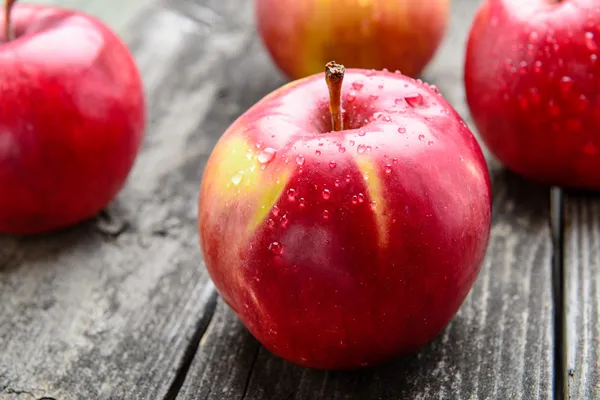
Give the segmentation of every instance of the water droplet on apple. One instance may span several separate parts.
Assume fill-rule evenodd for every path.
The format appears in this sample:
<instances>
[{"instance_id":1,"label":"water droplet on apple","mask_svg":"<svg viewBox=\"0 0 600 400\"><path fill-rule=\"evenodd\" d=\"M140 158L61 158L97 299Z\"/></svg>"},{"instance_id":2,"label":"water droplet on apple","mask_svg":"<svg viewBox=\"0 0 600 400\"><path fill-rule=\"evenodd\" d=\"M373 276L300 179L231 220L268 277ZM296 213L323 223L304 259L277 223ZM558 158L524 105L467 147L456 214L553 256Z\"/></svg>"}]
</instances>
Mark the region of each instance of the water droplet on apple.
<instances>
[{"instance_id":1,"label":"water droplet on apple","mask_svg":"<svg viewBox=\"0 0 600 400\"><path fill-rule=\"evenodd\" d=\"M354 195L353 195L351 199L352 204L357 204L358 202L358 196Z\"/></svg>"},{"instance_id":2,"label":"water droplet on apple","mask_svg":"<svg viewBox=\"0 0 600 400\"><path fill-rule=\"evenodd\" d=\"M395 165L396 164L398 160L396 159L398 158L393 158L392 161Z\"/></svg>"},{"instance_id":3,"label":"water droplet on apple","mask_svg":"<svg viewBox=\"0 0 600 400\"><path fill-rule=\"evenodd\" d=\"M363 203L365 199L365 197L363 193L359 193L358 196L358 201L359 203Z\"/></svg>"},{"instance_id":4,"label":"water droplet on apple","mask_svg":"<svg viewBox=\"0 0 600 400\"><path fill-rule=\"evenodd\" d=\"M432 141L428 141L428 145L431 146L435 143Z\"/></svg>"},{"instance_id":5,"label":"water droplet on apple","mask_svg":"<svg viewBox=\"0 0 600 400\"><path fill-rule=\"evenodd\" d=\"M346 175L346 176L345 180L347 184L348 183L352 180L351 179L350 175Z\"/></svg>"},{"instance_id":6,"label":"water droplet on apple","mask_svg":"<svg viewBox=\"0 0 600 400\"><path fill-rule=\"evenodd\" d=\"M380 118L384 115L382 112L375 112L372 117L375 121L376 120Z\"/></svg>"},{"instance_id":7,"label":"water droplet on apple","mask_svg":"<svg viewBox=\"0 0 600 400\"><path fill-rule=\"evenodd\" d=\"M376 201L371 201L370 205L373 210L377 209L376 208Z\"/></svg>"},{"instance_id":8,"label":"water droplet on apple","mask_svg":"<svg viewBox=\"0 0 600 400\"><path fill-rule=\"evenodd\" d=\"M554 117L557 117L561 114L560 109L553 99L552 98L549 102L548 107L548 111L550 115Z\"/></svg>"},{"instance_id":9,"label":"water droplet on apple","mask_svg":"<svg viewBox=\"0 0 600 400\"><path fill-rule=\"evenodd\" d=\"M392 121L390 117L391 116L386 115L381 119L385 122L390 122Z\"/></svg>"},{"instance_id":10,"label":"water droplet on apple","mask_svg":"<svg viewBox=\"0 0 600 400\"><path fill-rule=\"evenodd\" d=\"M394 73L397 74L401 74L401 71L399 70L395 70Z\"/></svg>"},{"instance_id":11,"label":"water droplet on apple","mask_svg":"<svg viewBox=\"0 0 600 400\"><path fill-rule=\"evenodd\" d=\"M239 172L233 175L231 179L231 182L236 186L240 184L243 178L244 173L243 171L239 171Z\"/></svg>"},{"instance_id":12,"label":"water droplet on apple","mask_svg":"<svg viewBox=\"0 0 600 400\"><path fill-rule=\"evenodd\" d=\"M383 84L379 84L378 87L379 90L381 90L385 87L384 86Z\"/></svg>"},{"instance_id":13,"label":"water droplet on apple","mask_svg":"<svg viewBox=\"0 0 600 400\"><path fill-rule=\"evenodd\" d=\"M594 156L598 154L598 147L594 144L595 143L589 142L584 146L583 150L584 154L585 154L589 156Z\"/></svg>"},{"instance_id":14,"label":"water droplet on apple","mask_svg":"<svg viewBox=\"0 0 600 400\"><path fill-rule=\"evenodd\" d=\"M364 83L362 81L358 80L352 83L352 87L356 90L359 91L364 87Z\"/></svg>"},{"instance_id":15,"label":"water droplet on apple","mask_svg":"<svg viewBox=\"0 0 600 400\"><path fill-rule=\"evenodd\" d=\"M315 150L315 154L318 156L322 155L321 154L321 151L319 150Z\"/></svg>"},{"instance_id":16,"label":"water droplet on apple","mask_svg":"<svg viewBox=\"0 0 600 400\"><path fill-rule=\"evenodd\" d=\"M275 241L271 243L270 242L269 249L274 255L281 255L283 252L283 245L280 243L276 241Z\"/></svg>"},{"instance_id":17,"label":"water droplet on apple","mask_svg":"<svg viewBox=\"0 0 600 400\"><path fill-rule=\"evenodd\" d=\"M304 208L305 206L305 200L304 198L300 198L298 201L298 205L300 208Z\"/></svg>"},{"instance_id":18,"label":"water droplet on apple","mask_svg":"<svg viewBox=\"0 0 600 400\"><path fill-rule=\"evenodd\" d=\"M378 99L379 96L377 95L373 95L373 94L369 96L370 101L371 100L375 100Z\"/></svg>"},{"instance_id":19,"label":"water droplet on apple","mask_svg":"<svg viewBox=\"0 0 600 400\"><path fill-rule=\"evenodd\" d=\"M350 146L354 146L355 145L355 141L354 140L350 140L349 143Z\"/></svg>"},{"instance_id":20,"label":"water droplet on apple","mask_svg":"<svg viewBox=\"0 0 600 400\"><path fill-rule=\"evenodd\" d=\"M289 222L287 215L288 214L286 214L281 217L280 224L282 228L286 228Z\"/></svg>"},{"instance_id":21,"label":"water droplet on apple","mask_svg":"<svg viewBox=\"0 0 600 400\"><path fill-rule=\"evenodd\" d=\"M404 134L406 133L406 128L404 127L399 127L398 130L399 133Z\"/></svg>"},{"instance_id":22,"label":"water droplet on apple","mask_svg":"<svg viewBox=\"0 0 600 400\"><path fill-rule=\"evenodd\" d=\"M426 138L425 137L423 134L419 134L421 135L418 135L418 139L421 141L422 141Z\"/></svg>"},{"instance_id":23,"label":"water droplet on apple","mask_svg":"<svg viewBox=\"0 0 600 400\"><path fill-rule=\"evenodd\" d=\"M362 144L359 144L357 148L357 152L360 154L364 153L366 150L366 145Z\"/></svg>"},{"instance_id":24,"label":"water droplet on apple","mask_svg":"<svg viewBox=\"0 0 600 400\"><path fill-rule=\"evenodd\" d=\"M337 165L335 161L330 161L329 166L330 168L334 169L336 166Z\"/></svg>"},{"instance_id":25,"label":"water droplet on apple","mask_svg":"<svg viewBox=\"0 0 600 400\"><path fill-rule=\"evenodd\" d=\"M347 102L350 103L354 102L356 98L356 92L354 91L350 91L347 97Z\"/></svg>"},{"instance_id":26,"label":"water droplet on apple","mask_svg":"<svg viewBox=\"0 0 600 400\"><path fill-rule=\"evenodd\" d=\"M262 146L263 142L259 140L260 141L257 141L256 145L255 145L257 149L260 149Z\"/></svg>"},{"instance_id":27,"label":"water droplet on apple","mask_svg":"<svg viewBox=\"0 0 600 400\"><path fill-rule=\"evenodd\" d=\"M596 64L596 63L598 59L598 55L596 54L591 54L590 57L590 62L591 60L592 64Z\"/></svg>"},{"instance_id":28,"label":"water droplet on apple","mask_svg":"<svg viewBox=\"0 0 600 400\"><path fill-rule=\"evenodd\" d=\"M358 136L362 136L361 137L366 135L366 130L364 129L360 129L358 132Z\"/></svg>"},{"instance_id":29,"label":"water droplet on apple","mask_svg":"<svg viewBox=\"0 0 600 400\"><path fill-rule=\"evenodd\" d=\"M537 43L539 39L539 36L537 32L533 31L529 33L529 42L533 44Z\"/></svg>"},{"instance_id":30,"label":"water droplet on apple","mask_svg":"<svg viewBox=\"0 0 600 400\"><path fill-rule=\"evenodd\" d=\"M329 218L329 212L328 210L324 210L322 214L322 216L324 220L328 220Z\"/></svg>"},{"instance_id":31,"label":"water droplet on apple","mask_svg":"<svg viewBox=\"0 0 600 400\"><path fill-rule=\"evenodd\" d=\"M422 95L418 93L413 93L415 94L410 94L405 96L405 100L411 107L415 107L419 106L423 103L423 99Z\"/></svg>"},{"instance_id":32,"label":"water droplet on apple","mask_svg":"<svg viewBox=\"0 0 600 400\"><path fill-rule=\"evenodd\" d=\"M370 69L365 72L365 76L369 76L368 77L372 76L376 73L375 69Z\"/></svg>"},{"instance_id":33,"label":"water droplet on apple","mask_svg":"<svg viewBox=\"0 0 600 400\"><path fill-rule=\"evenodd\" d=\"M287 192L288 199L292 201L294 200L296 196L296 192L295 189L291 188L289 188Z\"/></svg>"},{"instance_id":34,"label":"water droplet on apple","mask_svg":"<svg viewBox=\"0 0 600 400\"><path fill-rule=\"evenodd\" d=\"M536 73L540 73L542 69L542 62L539 60L538 60L534 62L534 72Z\"/></svg>"},{"instance_id":35,"label":"water droplet on apple","mask_svg":"<svg viewBox=\"0 0 600 400\"><path fill-rule=\"evenodd\" d=\"M338 149L338 150L340 153L344 153L346 150L347 149L343 146L340 146Z\"/></svg>"},{"instance_id":36,"label":"water droplet on apple","mask_svg":"<svg viewBox=\"0 0 600 400\"><path fill-rule=\"evenodd\" d=\"M340 187L341 185L341 181L340 183L339 179L336 179L334 185L336 187Z\"/></svg>"},{"instance_id":37,"label":"water droplet on apple","mask_svg":"<svg viewBox=\"0 0 600 400\"><path fill-rule=\"evenodd\" d=\"M278 216L280 212L280 208L276 205L275 204L272 208L272 213L274 217L277 217Z\"/></svg>"},{"instance_id":38,"label":"water droplet on apple","mask_svg":"<svg viewBox=\"0 0 600 400\"><path fill-rule=\"evenodd\" d=\"M398 105L399 105L404 103L404 99L402 98L396 98L395 100L395 104Z\"/></svg>"},{"instance_id":39,"label":"water droplet on apple","mask_svg":"<svg viewBox=\"0 0 600 400\"><path fill-rule=\"evenodd\" d=\"M595 40L595 36L593 32L588 31L585 34L586 45L589 50L593 52L597 51L598 50L598 46Z\"/></svg>"},{"instance_id":40,"label":"water droplet on apple","mask_svg":"<svg viewBox=\"0 0 600 400\"><path fill-rule=\"evenodd\" d=\"M269 219L268 218L267 225L269 229L273 229L275 225L275 223L273 219Z\"/></svg>"},{"instance_id":41,"label":"water droplet on apple","mask_svg":"<svg viewBox=\"0 0 600 400\"><path fill-rule=\"evenodd\" d=\"M386 173L388 174L392 172L392 166L389 164L387 164L384 168Z\"/></svg>"},{"instance_id":42,"label":"water droplet on apple","mask_svg":"<svg viewBox=\"0 0 600 400\"><path fill-rule=\"evenodd\" d=\"M569 93L573 85L573 80L568 76L563 76L560 81L560 88L563 94L565 94Z\"/></svg>"},{"instance_id":43,"label":"water droplet on apple","mask_svg":"<svg viewBox=\"0 0 600 400\"><path fill-rule=\"evenodd\" d=\"M304 164L305 160L304 156L302 155L297 155L296 159L296 163L301 166Z\"/></svg>"},{"instance_id":44,"label":"water droplet on apple","mask_svg":"<svg viewBox=\"0 0 600 400\"><path fill-rule=\"evenodd\" d=\"M271 148L266 148L260 152L257 159L258 159L259 163L264 164L271 162L274 158L276 154L275 150Z\"/></svg>"},{"instance_id":45,"label":"water droplet on apple","mask_svg":"<svg viewBox=\"0 0 600 400\"><path fill-rule=\"evenodd\" d=\"M331 195L330 190L326 189L324 189L322 193L322 195L323 199L327 200L329 199Z\"/></svg>"}]
</instances>

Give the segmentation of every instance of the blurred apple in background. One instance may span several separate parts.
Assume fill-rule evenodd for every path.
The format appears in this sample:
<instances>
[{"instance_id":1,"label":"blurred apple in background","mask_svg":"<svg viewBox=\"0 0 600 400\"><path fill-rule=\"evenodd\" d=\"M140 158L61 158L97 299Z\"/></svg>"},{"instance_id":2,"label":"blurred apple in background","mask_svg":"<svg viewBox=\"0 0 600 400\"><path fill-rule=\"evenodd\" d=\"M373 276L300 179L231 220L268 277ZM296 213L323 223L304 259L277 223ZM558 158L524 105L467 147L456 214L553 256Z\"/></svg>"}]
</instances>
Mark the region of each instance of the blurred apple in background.
<instances>
[{"instance_id":1,"label":"blurred apple in background","mask_svg":"<svg viewBox=\"0 0 600 400\"><path fill-rule=\"evenodd\" d=\"M474 120L482 138L492 153L510 169L530 179L552 185L567 187L600 189L600 64L600 2L596 0L487 0L482 4L471 30L466 58L465 79L467 99Z\"/></svg>"},{"instance_id":2,"label":"blurred apple in background","mask_svg":"<svg viewBox=\"0 0 600 400\"><path fill-rule=\"evenodd\" d=\"M0 233L19 234L34 234L62 228L91 217L103 209L121 189L137 156L144 135L145 121L145 100L141 78L133 58L126 46L111 29L94 17L78 12L49 6L15 5L10 18L11 28L0 15ZM8 1L7 12L14 2Z\"/></svg>"},{"instance_id":3,"label":"blurred apple in background","mask_svg":"<svg viewBox=\"0 0 600 400\"><path fill-rule=\"evenodd\" d=\"M292 80L321 72L324 64L332 58L350 68L399 70L405 75L416 77L433 57L444 35L449 16L449 0L255 0L258 30L275 63Z\"/></svg>"}]
</instances>

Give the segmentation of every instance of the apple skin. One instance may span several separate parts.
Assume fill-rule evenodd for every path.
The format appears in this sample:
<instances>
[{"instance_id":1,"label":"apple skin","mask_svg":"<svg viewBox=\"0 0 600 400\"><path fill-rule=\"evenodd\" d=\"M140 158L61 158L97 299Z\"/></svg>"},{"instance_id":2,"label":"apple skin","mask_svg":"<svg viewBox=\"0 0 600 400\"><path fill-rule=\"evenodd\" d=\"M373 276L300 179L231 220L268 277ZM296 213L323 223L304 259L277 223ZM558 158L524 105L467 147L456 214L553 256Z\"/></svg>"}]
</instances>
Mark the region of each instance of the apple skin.
<instances>
[{"instance_id":1,"label":"apple skin","mask_svg":"<svg viewBox=\"0 0 600 400\"><path fill-rule=\"evenodd\" d=\"M457 113L435 90L408 77L390 72L347 69L341 95L347 130L330 132L328 89L322 73L286 84L255 104L229 127L213 149L203 174L198 205L200 244L208 271L220 294L250 331L270 351L294 363L308 367L330 369L352 369L376 364L418 348L438 334L457 312L477 277L490 235L491 189L486 163L478 143Z\"/></svg>"},{"instance_id":2,"label":"apple skin","mask_svg":"<svg viewBox=\"0 0 600 400\"><path fill-rule=\"evenodd\" d=\"M11 18L17 38L10 42L0 43L0 194L0 232L10 234L35 234L63 228L94 216L114 198L122 186L134 162L144 136L145 120L145 103L142 83L133 59L126 47L110 29L93 17L63 9L29 5L15 5ZM4 20L0 18L0 29L4 32Z\"/></svg>"},{"instance_id":3,"label":"apple skin","mask_svg":"<svg viewBox=\"0 0 600 400\"><path fill-rule=\"evenodd\" d=\"M540 0L524 3L517 0L487 0L480 8L472 25L468 43L464 76L468 105L482 139L491 152L507 167L521 176L544 184L583 189L600 189L600 100L599 92L600 66L598 61L600 44L600 9L597 1L565 0L559 3Z\"/></svg>"},{"instance_id":4,"label":"apple skin","mask_svg":"<svg viewBox=\"0 0 600 400\"><path fill-rule=\"evenodd\" d=\"M322 71L324 64L332 59L351 68L400 70L405 76L417 77L435 54L444 36L449 18L450 0L401 1L397 0L358 0L346 1L341 4L339 0L255 0L255 12L258 31L275 64L292 80L302 78Z\"/></svg>"}]
</instances>

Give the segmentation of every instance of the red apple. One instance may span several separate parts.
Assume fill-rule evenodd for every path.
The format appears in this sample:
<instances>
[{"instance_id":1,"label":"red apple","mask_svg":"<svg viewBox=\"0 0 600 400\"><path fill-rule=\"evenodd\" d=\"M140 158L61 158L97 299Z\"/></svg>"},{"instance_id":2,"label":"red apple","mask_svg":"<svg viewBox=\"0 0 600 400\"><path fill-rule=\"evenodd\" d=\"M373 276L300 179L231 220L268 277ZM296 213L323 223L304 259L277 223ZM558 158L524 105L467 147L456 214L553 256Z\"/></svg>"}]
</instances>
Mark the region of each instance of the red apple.
<instances>
[{"instance_id":1,"label":"red apple","mask_svg":"<svg viewBox=\"0 0 600 400\"><path fill-rule=\"evenodd\" d=\"M416 77L432 59L443 38L449 18L449 0L429 0L413 1L391 0L357 0L341 2L337 0L255 0L255 11L258 30L268 51L279 68L291 79L297 79L320 72L327 61L333 58L352 68L401 70L405 75Z\"/></svg>"},{"instance_id":2,"label":"red apple","mask_svg":"<svg viewBox=\"0 0 600 400\"><path fill-rule=\"evenodd\" d=\"M454 109L433 88L398 73L349 69L343 81L343 66L328 64L328 71L290 83L265 97L236 120L220 139L207 162L202 181L199 200L199 224L200 242L207 268L220 294L239 316L250 332L272 352L294 363L312 367L341 369L372 365L418 348L439 333L456 313L475 280L485 254L490 231L491 191L487 167L478 143ZM330 88L330 101L325 78Z\"/></svg>"},{"instance_id":3,"label":"red apple","mask_svg":"<svg viewBox=\"0 0 600 400\"><path fill-rule=\"evenodd\" d=\"M557 186L596 189L600 188L600 70L599 54L600 40L600 4L594 0L535 0L524 2L520 0L486 0L480 8L471 29L466 57L465 82L468 103L474 120L483 140L492 153L511 170L534 181Z\"/></svg>"},{"instance_id":4,"label":"red apple","mask_svg":"<svg viewBox=\"0 0 600 400\"><path fill-rule=\"evenodd\" d=\"M15 38L7 38L6 18L0 18L0 232L12 234L33 234L62 228L93 216L112 200L123 185L135 159L143 137L145 124L145 104L141 80L129 50L110 29L93 17L73 11L50 7L17 4L12 11L11 23Z\"/></svg>"}]
</instances>

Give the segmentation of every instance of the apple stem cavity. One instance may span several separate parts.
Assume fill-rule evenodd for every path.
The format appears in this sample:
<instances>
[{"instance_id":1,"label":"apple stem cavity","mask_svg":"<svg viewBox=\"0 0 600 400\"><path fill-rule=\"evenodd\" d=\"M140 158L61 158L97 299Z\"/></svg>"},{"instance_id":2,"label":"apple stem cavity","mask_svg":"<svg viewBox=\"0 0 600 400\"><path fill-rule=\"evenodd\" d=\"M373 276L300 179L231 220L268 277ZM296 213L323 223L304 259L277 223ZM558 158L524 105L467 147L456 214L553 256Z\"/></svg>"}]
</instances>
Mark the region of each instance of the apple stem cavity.
<instances>
[{"instance_id":1,"label":"apple stem cavity","mask_svg":"<svg viewBox=\"0 0 600 400\"><path fill-rule=\"evenodd\" d=\"M14 39L14 35L11 22L11 13L13 6L16 2L18 0L5 0L5 35L6 41L10 41Z\"/></svg>"},{"instance_id":2,"label":"apple stem cavity","mask_svg":"<svg viewBox=\"0 0 600 400\"><path fill-rule=\"evenodd\" d=\"M341 103L341 92L342 84L345 72L345 68L342 64L337 64L334 60L325 65L325 71L326 81L329 91L329 108L331 116L332 128L333 131L339 131L343 130L343 119Z\"/></svg>"}]
</instances>

